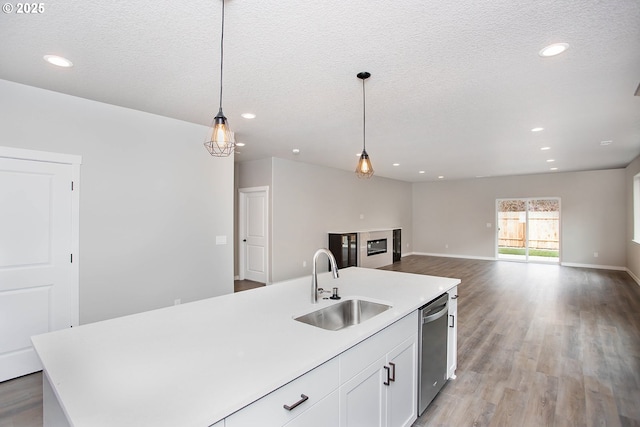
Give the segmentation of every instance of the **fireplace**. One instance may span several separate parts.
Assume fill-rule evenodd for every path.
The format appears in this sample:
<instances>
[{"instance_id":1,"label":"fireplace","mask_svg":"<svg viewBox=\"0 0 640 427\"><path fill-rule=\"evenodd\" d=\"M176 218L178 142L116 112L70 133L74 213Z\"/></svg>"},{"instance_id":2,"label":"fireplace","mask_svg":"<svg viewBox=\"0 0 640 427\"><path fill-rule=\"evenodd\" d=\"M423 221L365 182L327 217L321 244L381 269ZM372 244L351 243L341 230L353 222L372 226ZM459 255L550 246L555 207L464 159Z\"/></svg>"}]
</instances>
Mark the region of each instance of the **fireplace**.
<instances>
[{"instance_id":1,"label":"fireplace","mask_svg":"<svg viewBox=\"0 0 640 427\"><path fill-rule=\"evenodd\" d=\"M370 240L367 241L367 256L382 254L387 252L387 238L384 239Z\"/></svg>"}]
</instances>

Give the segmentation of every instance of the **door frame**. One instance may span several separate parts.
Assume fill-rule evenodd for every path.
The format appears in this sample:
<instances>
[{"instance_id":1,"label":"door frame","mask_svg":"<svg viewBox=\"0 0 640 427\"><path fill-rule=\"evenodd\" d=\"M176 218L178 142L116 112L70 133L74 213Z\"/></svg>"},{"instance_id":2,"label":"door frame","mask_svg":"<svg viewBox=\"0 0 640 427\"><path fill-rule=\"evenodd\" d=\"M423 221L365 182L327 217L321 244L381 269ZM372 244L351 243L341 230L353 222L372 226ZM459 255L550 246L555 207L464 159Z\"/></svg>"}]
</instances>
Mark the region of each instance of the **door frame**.
<instances>
[{"instance_id":1,"label":"door frame","mask_svg":"<svg viewBox=\"0 0 640 427\"><path fill-rule=\"evenodd\" d=\"M495 260L500 260L520 262L531 262L529 252L529 212L528 205L530 200L557 200L558 204L558 261L537 261L541 263L556 264L561 264L562 260L562 222L561 201L561 197L557 196L551 197L540 197L512 197L496 198L495 205L495 223L494 254ZM525 220L526 224L525 233L525 258L521 260L517 259L507 259L499 257L499 202L506 200L520 200L525 201L527 208L525 212Z\"/></svg>"},{"instance_id":2,"label":"door frame","mask_svg":"<svg viewBox=\"0 0 640 427\"><path fill-rule=\"evenodd\" d=\"M64 164L71 165L72 180L71 205L71 254L72 258L69 287L70 293L70 306L71 312L69 316L71 326L76 328L79 324L79 265L80 261L79 242L79 204L80 182L80 166L82 162L82 157L78 155L65 154L0 146L0 157L22 160Z\"/></svg>"},{"instance_id":3,"label":"door frame","mask_svg":"<svg viewBox=\"0 0 640 427\"><path fill-rule=\"evenodd\" d=\"M244 249L243 240L246 233L245 221L247 212L246 209L246 198L247 194L252 193L264 192L267 203L267 208L265 211L265 220L266 224L265 233L266 237L265 254L265 285L270 283L270 234L269 230L270 226L270 208L271 202L269 196L269 186L260 186L256 187L238 188L239 197L238 202L238 239L237 243L238 251L238 276L239 280L245 280L246 252Z\"/></svg>"}]
</instances>

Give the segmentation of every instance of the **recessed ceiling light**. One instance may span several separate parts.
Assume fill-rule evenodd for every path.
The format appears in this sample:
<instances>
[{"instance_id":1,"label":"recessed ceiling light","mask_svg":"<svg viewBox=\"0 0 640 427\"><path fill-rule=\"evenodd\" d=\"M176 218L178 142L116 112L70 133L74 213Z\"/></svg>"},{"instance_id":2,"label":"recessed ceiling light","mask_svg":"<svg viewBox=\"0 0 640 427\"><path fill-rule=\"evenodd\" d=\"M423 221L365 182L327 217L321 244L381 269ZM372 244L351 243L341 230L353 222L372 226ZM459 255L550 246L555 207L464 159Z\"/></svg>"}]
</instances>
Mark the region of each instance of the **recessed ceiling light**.
<instances>
[{"instance_id":1,"label":"recessed ceiling light","mask_svg":"<svg viewBox=\"0 0 640 427\"><path fill-rule=\"evenodd\" d=\"M292 151L293 154L298 154L300 153L300 149L296 148L295 147Z\"/></svg>"},{"instance_id":2,"label":"recessed ceiling light","mask_svg":"<svg viewBox=\"0 0 640 427\"><path fill-rule=\"evenodd\" d=\"M438 179L444 179L444 176L440 175L439 177L438 175Z\"/></svg>"},{"instance_id":3,"label":"recessed ceiling light","mask_svg":"<svg viewBox=\"0 0 640 427\"><path fill-rule=\"evenodd\" d=\"M562 53L568 49L569 45L566 43L555 43L545 47L539 51L539 55L542 57L549 57L557 55Z\"/></svg>"},{"instance_id":4,"label":"recessed ceiling light","mask_svg":"<svg viewBox=\"0 0 640 427\"><path fill-rule=\"evenodd\" d=\"M242 113L241 116L242 117L246 119L252 119L256 118L256 115L252 113Z\"/></svg>"},{"instance_id":5,"label":"recessed ceiling light","mask_svg":"<svg viewBox=\"0 0 640 427\"><path fill-rule=\"evenodd\" d=\"M245 145L245 143L240 142L236 142L235 145L239 147L244 147Z\"/></svg>"},{"instance_id":6,"label":"recessed ceiling light","mask_svg":"<svg viewBox=\"0 0 640 427\"><path fill-rule=\"evenodd\" d=\"M397 163L393 163L393 166L398 166L401 164Z\"/></svg>"},{"instance_id":7,"label":"recessed ceiling light","mask_svg":"<svg viewBox=\"0 0 640 427\"><path fill-rule=\"evenodd\" d=\"M419 174L425 174L425 172L426 171L423 170L419 171Z\"/></svg>"},{"instance_id":8,"label":"recessed ceiling light","mask_svg":"<svg viewBox=\"0 0 640 427\"><path fill-rule=\"evenodd\" d=\"M534 127L536 128L532 128L531 131L532 132L539 132L545 129L542 127Z\"/></svg>"},{"instance_id":9,"label":"recessed ceiling light","mask_svg":"<svg viewBox=\"0 0 640 427\"><path fill-rule=\"evenodd\" d=\"M540 150L544 151L549 150L552 148L550 147L541 147Z\"/></svg>"},{"instance_id":10,"label":"recessed ceiling light","mask_svg":"<svg viewBox=\"0 0 640 427\"><path fill-rule=\"evenodd\" d=\"M44 55L43 59L53 65L60 66L58 67L68 68L73 66L73 63L69 60L63 57L54 55Z\"/></svg>"},{"instance_id":11,"label":"recessed ceiling light","mask_svg":"<svg viewBox=\"0 0 640 427\"><path fill-rule=\"evenodd\" d=\"M550 159L546 160L546 162L550 163L555 162L555 159Z\"/></svg>"},{"instance_id":12,"label":"recessed ceiling light","mask_svg":"<svg viewBox=\"0 0 640 427\"><path fill-rule=\"evenodd\" d=\"M356 153L356 157L361 157L361 151L360 153Z\"/></svg>"},{"instance_id":13,"label":"recessed ceiling light","mask_svg":"<svg viewBox=\"0 0 640 427\"><path fill-rule=\"evenodd\" d=\"M556 167L551 167L550 170L555 171L559 169Z\"/></svg>"},{"instance_id":14,"label":"recessed ceiling light","mask_svg":"<svg viewBox=\"0 0 640 427\"><path fill-rule=\"evenodd\" d=\"M606 146L611 144L612 142L612 140L608 140L604 141L601 141L600 144L602 146Z\"/></svg>"}]
</instances>

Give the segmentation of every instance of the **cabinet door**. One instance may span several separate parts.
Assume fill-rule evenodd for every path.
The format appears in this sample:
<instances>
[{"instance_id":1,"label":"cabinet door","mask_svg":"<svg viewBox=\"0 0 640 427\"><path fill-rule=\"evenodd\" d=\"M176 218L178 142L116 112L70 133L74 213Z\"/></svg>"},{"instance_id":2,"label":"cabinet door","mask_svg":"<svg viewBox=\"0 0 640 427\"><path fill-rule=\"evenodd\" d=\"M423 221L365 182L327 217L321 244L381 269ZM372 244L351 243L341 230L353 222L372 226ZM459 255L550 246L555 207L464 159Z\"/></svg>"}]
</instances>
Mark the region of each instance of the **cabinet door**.
<instances>
[{"instance_id":1,"label":"cabinet door","mask_svg":"<svg viewBox=\"0 0 640 427\"><path fill-rule=\"evenodd\" d=\"M456 378L455 372L457 368L457 297L458 299L457 286L449 291L448 322L449 322L447 346L447 375L451 380Z\"/></svg>"},{"instance_id":2,"label":"cabinet door","mask_svg":"<svg viewBox=\"0 0 640 427\"><path fill-rule=\"evenodd\" d=\"M413 335L389 353L387 365L391 368L391 378L394 379L386 389L387 393L387 422L388 427L410 427L417 418L417 335Z\"/></svg>"},{"instance_id":3,"label":"cabinet door","mask_svg":"<svg viewBox=\"0 0 640 427\"><path fill-rule=\"evenodd\" d=\"M333 427L339 425L339 394L337 389L335 391L290 422L285 425L285 427Z\"/></svg>"},{"instance_id":4,"label":"cabinet door","mask_svg":"<svg viewBox=\"0 0 640 427\"><path fill-rule=\"evenodd\" d=\"M386 371L384 367L385 358L383 357L375 362L355 376L340 387L340 427L381 427L386 426L386 386L382 384L387 378Z\"/></svg>"}]
</instances>

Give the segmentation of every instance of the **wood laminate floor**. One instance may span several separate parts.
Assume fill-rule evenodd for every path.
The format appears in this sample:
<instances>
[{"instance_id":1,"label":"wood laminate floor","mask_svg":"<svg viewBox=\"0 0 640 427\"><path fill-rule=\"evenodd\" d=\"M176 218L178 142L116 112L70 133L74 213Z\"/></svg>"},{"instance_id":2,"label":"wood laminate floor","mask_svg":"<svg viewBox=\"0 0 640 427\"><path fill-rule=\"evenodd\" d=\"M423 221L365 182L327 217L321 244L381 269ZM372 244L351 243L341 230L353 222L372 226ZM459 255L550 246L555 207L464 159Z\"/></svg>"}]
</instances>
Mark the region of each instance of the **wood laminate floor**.
<instances>
[{"instance_id":1,"label":"wood laminate floor","mask_svg":"<svg viewBox=\"0 0 640 427\"><path fill-rule=\"evenodd\" d=\"M418 256L407 256L397 263L382 269L460 278L458 308L458 362L457 379L448 382L423 415L414 423L414 427L439 426L622 426L640 426L640 288L626 272L497 261L486 261ZM37 373L0 384L0 427L42 427L42 376Z\"/></svg>"},{"instance_id":2,"label":"wood laminate floor","mask_svg":"<svg viewBox=\"0 0 640 427\"><path fill-rule=\"evenodd\" d=\"M238 292L252 289L265 286L265 285L266 284L246 279L244 280L235 280L234 283L234 292Z\"/></svg>"},{"instance_id":3,"label":"wood laminate floor","mask_svg":"<svg viewBox=\"0 0 640 427\"><path fill-rule=\"evenodd\" d=\"M458 359L457 380L449 381L414 426L640 426L640 288L626 272L566 267L557 265L465 260L446 258L410 256L385 269L459 278L463 281L458 289Z\"/></svg>"}]
</instances>

